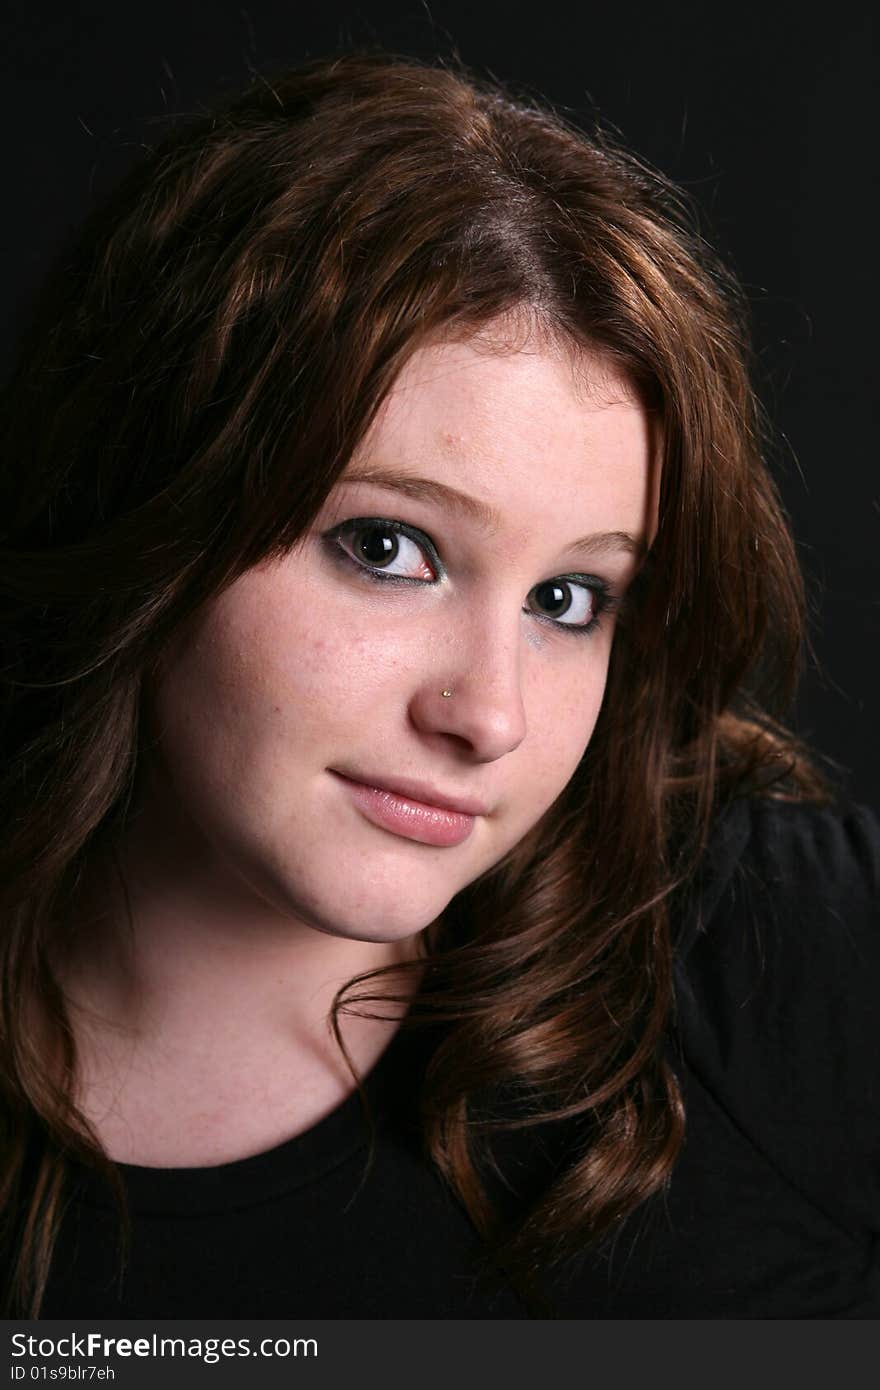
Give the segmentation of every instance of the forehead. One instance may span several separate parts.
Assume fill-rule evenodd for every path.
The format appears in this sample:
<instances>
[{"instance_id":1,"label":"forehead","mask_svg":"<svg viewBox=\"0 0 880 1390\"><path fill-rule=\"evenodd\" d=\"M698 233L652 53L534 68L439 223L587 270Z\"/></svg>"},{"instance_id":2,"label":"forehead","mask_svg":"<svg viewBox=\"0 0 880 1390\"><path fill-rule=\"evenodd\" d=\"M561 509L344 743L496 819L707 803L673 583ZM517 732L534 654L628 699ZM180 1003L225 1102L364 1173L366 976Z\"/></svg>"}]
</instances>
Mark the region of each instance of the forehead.
<instances>
[{"instance_id":1,"label":"forehead","mask_svg":"<svg viewBox=\"0 0 880 1390\"><path fill-rule=\"evenodd\" d=\"M536 526L543 519L554 525L581 522L653 534L659 478L659 452L651 421L627 379L605 358L585 352L571 353L534 339L511 348L483 338L434 344L418 349L405 365L354 458L349 472L359 475L392 467L397 475L428 476L464 489L501 517L522 524L525 516Z\"/></svg>"},{"instance_id":2,"label":"forehead","mask_svg":"<svg viewBox=\"0 0 880 1390\"><path fill-rule=\"evenodd\" d=\"M612 361L596 352L557 346L545 336L531 335L523 340L480 333L463 340L439 341L420 347L407 360L380 409L376 424L403 426L407 419L426 419L453 403L468 408L468 424L474 429L485 418L498 425L493 407L497 398L516 397L522 413L538 416L543 401L551 408L561 406L567 415L593 414L615 404L640 409L635 390Z\"/></svg>"}]
</instances>

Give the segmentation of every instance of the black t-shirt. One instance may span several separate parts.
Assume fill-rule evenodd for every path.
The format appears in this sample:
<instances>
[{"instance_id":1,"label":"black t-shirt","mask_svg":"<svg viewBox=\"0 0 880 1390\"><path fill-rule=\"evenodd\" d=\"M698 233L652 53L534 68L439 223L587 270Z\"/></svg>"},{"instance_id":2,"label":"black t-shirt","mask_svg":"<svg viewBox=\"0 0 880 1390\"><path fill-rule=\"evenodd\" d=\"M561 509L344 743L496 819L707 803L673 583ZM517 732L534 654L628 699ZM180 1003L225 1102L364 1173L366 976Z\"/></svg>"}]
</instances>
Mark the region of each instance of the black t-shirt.
<instances>
[{"instance_id":1,"label":"black t-shirt","mask_svg":"<svg viewBox=\"0 0 880 1390\"><path fill-rule=\"evenodd\" d=\"M606 1242L544 1285L550 1305L537 1315L570 1318L852 1318L880 1316L880 1064L875 1003L880 968L880 826L868 810L740 799L720 818L690 903L678 921L675 1022L668 1049L682 1088L687 1118L686 1142L667 1191L648 1201ZM267 1152L218 1167L179 1170L121 1166L133 1219L130 1258L120 1286L113 1199L88 1176L68 1208L43 1309L44 1317L523 1318L537 1314L509 1284L485 1279L480 1241L463 1210L423 1156L411 1105L427 1055L425 1034L400 1030L366 1081L377 1123L377 1151L367 1167L368 1133L357 1093L311 1130ZM531 1187L558 1144L521 1130L500 1149L513 1189Z\"/></svg>"}]
</instances>

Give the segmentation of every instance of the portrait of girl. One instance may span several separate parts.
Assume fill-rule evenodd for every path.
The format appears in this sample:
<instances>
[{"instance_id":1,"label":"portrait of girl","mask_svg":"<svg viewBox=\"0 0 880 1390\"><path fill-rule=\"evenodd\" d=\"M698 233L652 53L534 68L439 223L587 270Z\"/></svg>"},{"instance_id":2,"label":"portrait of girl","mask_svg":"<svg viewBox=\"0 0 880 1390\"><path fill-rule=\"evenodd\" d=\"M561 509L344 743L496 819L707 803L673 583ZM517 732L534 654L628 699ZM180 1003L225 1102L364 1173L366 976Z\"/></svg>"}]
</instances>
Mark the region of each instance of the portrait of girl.
<instances>
[{"instance_id":1,"label":"portrait of girl","mask_svg":"<svg viewBox=\"0 0 880 1390\"><path fill-rule=\"evenodd\" d=\"M877 816L842 793L788 721L805 645L805 592L791 530L765 459L766 428L751 385L742 297L674 187L618 144L459 66L357 52L300 64L184 122L143 158L89 222L46 289L5 395L1 538L2 1263L6 1316L33 1318L858 1318L880 1313L880 1109L873 1007L880 950Z\"/></svg>"}]
</instances>

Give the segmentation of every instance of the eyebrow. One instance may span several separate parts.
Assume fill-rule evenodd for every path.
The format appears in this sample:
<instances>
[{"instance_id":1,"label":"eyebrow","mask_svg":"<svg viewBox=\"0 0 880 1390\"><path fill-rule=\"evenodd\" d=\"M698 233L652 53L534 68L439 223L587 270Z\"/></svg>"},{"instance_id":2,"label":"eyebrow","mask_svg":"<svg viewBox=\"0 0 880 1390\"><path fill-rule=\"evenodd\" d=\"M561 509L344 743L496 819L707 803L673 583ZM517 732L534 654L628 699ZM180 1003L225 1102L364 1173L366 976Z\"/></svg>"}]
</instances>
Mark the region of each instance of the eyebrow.
<instances>
[{"instance_id":1,"label":"eyebrow","mask_svg":"<svg viewBox=\"0 0 880 1390\"><path fill-rule=\"evenodd\" d=\"M501 516L497 509L449 485L436 480L371 468L359 468L346 473L339 479L340 483L366 483L395 491L417 500L426 500L442 504L452 511L466 517L488 531L502 529ZM581 550L599 554L621 551L643 558L647 552L646 538L623 531L607 531L590 533L573 542L566 550Z\"/></svg>"}]
</instances>

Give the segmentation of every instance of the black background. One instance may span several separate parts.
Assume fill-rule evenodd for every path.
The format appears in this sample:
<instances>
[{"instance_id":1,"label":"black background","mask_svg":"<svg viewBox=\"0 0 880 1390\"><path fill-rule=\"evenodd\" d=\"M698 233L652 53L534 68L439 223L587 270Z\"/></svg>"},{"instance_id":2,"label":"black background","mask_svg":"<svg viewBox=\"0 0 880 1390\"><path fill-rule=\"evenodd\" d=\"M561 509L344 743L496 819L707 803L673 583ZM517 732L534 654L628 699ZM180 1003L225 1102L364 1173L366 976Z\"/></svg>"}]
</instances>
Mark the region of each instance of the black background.
<instances>
[{"instance_id":1,"label":"black background","mask_svg":"<svg viewBox=\"0 0 880 1390\"><path fill-rule=\"evenodd\" d=\"M162 131L168 118L240 88L250 77L360 43L422 56L457 54L468 64L549 99L575 120L599 114L629 145L689 190L703 211L704 230L745 284L752 310L760 393L779 437L772 466L793 523L811 594L811 632L816 658L805 678L794 723L839 765L843 785L861 801L880 801L880 748L873 732L878 696L880 491L874 453L873 350L876 332L872 26L868 7L767 4L753 8L547 0L527 6L497 3L326 3L318 9L295 0L196 0L192 3L101 1L63 5L15 2L9 7L3 54L5 235L3 287L8 360L32 293L55 253L92 204Z\"/></svg>"}]
</instances>

